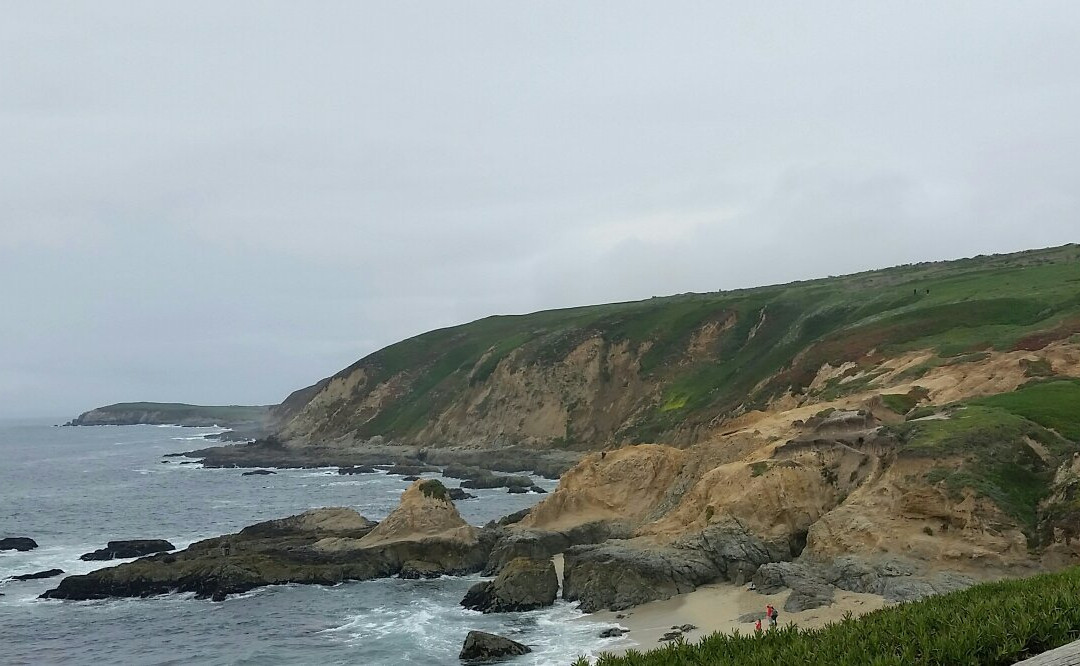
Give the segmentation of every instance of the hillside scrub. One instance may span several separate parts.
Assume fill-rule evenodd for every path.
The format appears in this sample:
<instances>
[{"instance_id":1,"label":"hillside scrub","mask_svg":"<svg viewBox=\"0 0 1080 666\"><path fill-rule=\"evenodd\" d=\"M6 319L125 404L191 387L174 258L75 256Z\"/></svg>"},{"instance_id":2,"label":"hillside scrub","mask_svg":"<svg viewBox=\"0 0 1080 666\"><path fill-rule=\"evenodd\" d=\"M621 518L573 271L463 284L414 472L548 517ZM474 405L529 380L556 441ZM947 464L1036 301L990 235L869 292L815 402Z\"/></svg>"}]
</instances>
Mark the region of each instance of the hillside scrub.
<instances>
[{"instance_id":1,"label":"hillside scrub","mask_svg":"<svg viewBox=\"0 0 1080 666\"><path fill-rule=\"evenodd\" d=\"M962 461L958 467L935 468L926 475L929 482L943 485L954 499L961 499L966 489L993 501L1003 512L1019 521L1030 536L1036 525L1039 503L1049 495L1057 466L1080 447L1031 420L997 407L971 404L954 411L948 419L913 421L886 427L884 431L897 439L897 455L939 459L958 458ZM1051 456L1048 460L1029 441L1039 444ZM1079 411L1072 418L1080 419Z\"/></svg>"},{"instance_id":2,"label":"hillside scrub","mask_svg":"<svg viewBox=\"0 0 1080 666\"><path fill-rule=\"evenodd\" d=\"M1010 664L1080 639L1080 567L1024 579L982 584L960 591L889 607L812 630L803 630L791 625L757 635L713 634L694 644L681 641L644 653L632 649L623 656L601 655L596 666L672 666L688 664L711 665L770 666L788 664L831 666L963 664L990 666ZM579 657L574 666L587 666L589 660Z\"/></svg>"}]
</instances>

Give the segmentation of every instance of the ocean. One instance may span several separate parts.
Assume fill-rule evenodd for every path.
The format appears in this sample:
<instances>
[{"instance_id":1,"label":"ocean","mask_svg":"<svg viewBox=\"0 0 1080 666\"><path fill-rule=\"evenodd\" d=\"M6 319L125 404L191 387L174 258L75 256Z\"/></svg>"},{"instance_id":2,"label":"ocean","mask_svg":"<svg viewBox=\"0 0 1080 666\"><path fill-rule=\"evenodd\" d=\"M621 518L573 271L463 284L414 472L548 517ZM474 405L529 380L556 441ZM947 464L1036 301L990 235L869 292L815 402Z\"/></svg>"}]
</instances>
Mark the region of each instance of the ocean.
<instances>
[{"instance_id":1,"label":"ocean","mask_svg":"<svg viewBox=\"0 0 1080 666\"><path fill-rule=\"evenodd\" d=\"M56 421L0 421L0 536L27 536L36 540L40 548L28 552L0 551L0 664L458 664L457 654L469 629L500 634L529 645L534 652L509 662L516 665L567 664L577 657L619 647L622 639L598 639L601 626L585 620L575 607L559 600L554 607L531 612L485 615L459 607L458 602L479 576L414 581L395 579L347 583L332 587L292 585L266 587L216 603L178 594L152 598L78 602L36 599L42 592L56 586L62 578L18 582L8 577L57 567L72 575L117 563L81 562L78 557L116 539L163 538L182 548L197 540L236 531L253 523L325 506L347 506L374 520L381 520L395 507L408 482L388 474L341 476L333 469L276 470L276 475L242 477L240 469L204 469L163 455L207 446L203 436L216 429L140 426L51 427ZM456 503L463 517L476 526L536 503L543 495L510 495L503 489L470 491L480 497ZM551 491L557 482L536 478L537 484Z\"/></svg>"}]
</instances>

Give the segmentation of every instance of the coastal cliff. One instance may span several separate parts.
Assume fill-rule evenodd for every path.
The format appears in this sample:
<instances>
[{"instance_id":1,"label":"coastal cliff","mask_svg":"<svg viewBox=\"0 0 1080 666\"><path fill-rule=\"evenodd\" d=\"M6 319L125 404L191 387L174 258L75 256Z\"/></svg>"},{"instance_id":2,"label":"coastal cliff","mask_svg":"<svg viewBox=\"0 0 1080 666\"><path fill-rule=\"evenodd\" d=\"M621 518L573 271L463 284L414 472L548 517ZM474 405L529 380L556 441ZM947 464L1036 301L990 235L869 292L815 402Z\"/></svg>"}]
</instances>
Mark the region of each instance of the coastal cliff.
<instances>
[{"instance_id":1,"label":"coastal cliff","mask_svg":"<svg viewBox=\"0 0 1080 666\"><path fill-rule=\"evenodd\" d=\"M1035 352L1080 333L1080 246L907 266L784 285L489 318L420 335L375 352L330 377L294 393L271 410L278 439L286 445L348 448L370 442L429 447L503 447L518 444L532 449L589 451L620 444L650 442L685 447L737 428L741 419L790 407L830 404L838 399L902 388L905 381L947 365L982 367L992 354L1019 351Z\"/></svg>"},{"instance_id":2,"label":"coastal cliff","mask_svg":"<svg viewBox=\"0 0 1080 666\"><path fill-rule=\"evenodd\" d=\"M980 579L1021 575L1080 562L1076 506L1080 467L1080 246L893 268L794 284L486 319L422 335L388 347L303 390L272 409L274 435L252 445L198 451L210 465L253 464L262 458L294 465L371 463L404 458L436 465L462 463L512 471L538 468L545 456L560 457L560 487L499 539L484 570L492 575L518 556L541 559L565 552L564 596L590 610L625 607L678 594L715 581L760 582L764 588L794 590L784 608L790 612L829 604L837 590L901 601L961 587Z\"/></svg>"}]
</instances>

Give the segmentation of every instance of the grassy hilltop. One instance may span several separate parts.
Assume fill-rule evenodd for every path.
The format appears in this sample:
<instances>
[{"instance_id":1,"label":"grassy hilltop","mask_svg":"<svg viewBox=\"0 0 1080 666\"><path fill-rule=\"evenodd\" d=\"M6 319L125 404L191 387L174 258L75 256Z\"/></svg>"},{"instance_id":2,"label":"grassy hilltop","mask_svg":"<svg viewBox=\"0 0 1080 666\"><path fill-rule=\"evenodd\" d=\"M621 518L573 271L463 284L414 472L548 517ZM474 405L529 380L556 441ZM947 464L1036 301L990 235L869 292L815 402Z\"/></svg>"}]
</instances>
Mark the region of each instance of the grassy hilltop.
<instances>
[{"instance_id":1,"label":"grassy hilltop","mask_svg":"<svg viewBox=\"0 0 1080 666\"><path fill-rule=\"evenodd\" d=\"M375 436L426 444L452 443L470 437L587 449L620 442L650 441L686 444L700 436L700 427L758 408L789 392L805 400L829 400L868 386L880 361L911 350L932 349L935 355L911 371L913 377L939 366L980 360L990 351L1035 350L1080 333L1080 245L901 267L783 285L489 318L420 335L381 350L317 384L292 395L276 411L286 436L307 441ZM822 365L856 364L823 385L812 385Z\"/></svg>"},{"instance_id":2,"label":"grassy hilltop","mask_svg":"<svg viewBox=\"0 0 1080 666\"><path fill-rule=\"evenodd\" d=\"M219 425L223 427L254 426L262 425L266 422L270 408L266 406L209 406L174 403L132 402L114 404L96 408L82 414L66 425L133 425L138 424L161 425L209 426Z\"/></svg>"}]
</instances>

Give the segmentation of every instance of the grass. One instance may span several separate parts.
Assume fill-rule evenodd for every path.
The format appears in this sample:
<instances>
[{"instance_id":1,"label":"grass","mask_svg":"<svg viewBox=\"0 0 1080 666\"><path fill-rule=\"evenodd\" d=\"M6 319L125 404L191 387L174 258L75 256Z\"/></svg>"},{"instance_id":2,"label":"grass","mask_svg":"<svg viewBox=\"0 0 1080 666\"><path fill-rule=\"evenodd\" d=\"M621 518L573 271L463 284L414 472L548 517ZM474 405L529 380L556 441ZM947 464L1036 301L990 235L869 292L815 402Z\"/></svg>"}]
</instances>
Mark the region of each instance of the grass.
<instances>
[{"instance_id":1,"label":"grass","mask_svg":"<svg viewBox=\"0 0 1080 666\"><path fill-rule=\"evenodd\" d=\"M1010 393L994 395L978 400L976 404L999 408L1030 420L1044 427L1052 429L1062 436L1075 442L1080 440L1080 380L1059 380L1030 384Z\"/></svg>"},{"instance_id":2,"label":"grass","mask_svg":"<svg viewBox=\"0 0 1080 666\"><path fill-rule=\"evenodd\" d=\"M1054 434L1037 421L982 400L955 411L948 419L904 422L885 429L898 440L898 455L960 461L956 467L933 469L927 476L928 482L941 484L955 498L961 497L965 489L992 500L1003 512L1017 520L1029 536L1034 536L1040 502L1047 498L1057 466L1080 447ZM1052 457L1045 461L1029 443L1029 439L1043 445ZM1012 394L993 397L1020 396L1022 404L1029 405L1031 388ZM1073 418L1080 419L1079 412Z\"/></svg>"},{"instance_id":3,"label":"grass","mask_svg":"<svg viewBox=\"0 0 1080 666\"><path fill-rule=\"evenodd\" d=\"M445 486L438 479L430 479L420 482L418 489L427 497L441 500L450 501L449 494Z\"/></svg>"},{"instance_id":4,"label":"grass","mask_svg":"<svg viewBox=\"0 0 1080 666\"><path fill-rule=\"evenodd\" d=\"M886 608L809 631L788 625L759 635L715 634L703 638L697 643L678 642L644 653L632 649L623 656L601 655L596 666L650 666L707 665L774 666L782 664L806 666L923 665L953 664L979 666L998 666L1012 663L1080 639L1080 569L1072 568L1062 572L979 585L960 591ZM587 666L589 660L579 657L574 666Z\"/></svg>"}]
</instances>

